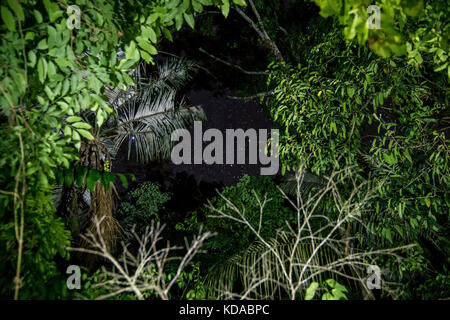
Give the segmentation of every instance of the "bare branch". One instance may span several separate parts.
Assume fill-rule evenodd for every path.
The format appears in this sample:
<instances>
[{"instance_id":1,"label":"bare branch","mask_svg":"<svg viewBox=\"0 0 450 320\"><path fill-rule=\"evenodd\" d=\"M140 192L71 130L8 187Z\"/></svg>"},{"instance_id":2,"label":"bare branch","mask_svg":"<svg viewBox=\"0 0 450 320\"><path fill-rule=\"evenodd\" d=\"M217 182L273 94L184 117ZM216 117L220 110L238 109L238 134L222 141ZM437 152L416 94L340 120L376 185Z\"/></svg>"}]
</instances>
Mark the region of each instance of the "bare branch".
<instances>
[{"instance_id":1,"label":"bare branch","mask_svg":"<svg viewBox=\"0 0 450 320\"><path fill-rule=\"evenodd\" d=\"M137 253L133 255L128 249L126 245L122 243L122 255L118 258L114 257L109 251L107 246L102 238L101 227L103 220L95 218L95 223L97 234L90 233L83 237L90 247L86 248L69 248L69 250L87 253L102 257L114 266L113 270L103 270L104 278L94 286L106 289L108 293L104 295L97 297L97 299L106 299L127 292L133 292L139 300L143 300L145 292L152 291L163 300L169 299L169 292L184 270L199 251L205 240L214 235L208 232L204 233L200 231L198 235L194 237L192 241L186 245L186 253L181 257L176 257L172 255L173 251L180 249L176 247L170 247L168 243L164 248L159 244L162 239L161 234L164 228L159 223L151 225L140 238L133 232L139 245ZM166 263L173 260L180 260L177 270L168 283L166 283Z\"/></svg>"}]
</instances>

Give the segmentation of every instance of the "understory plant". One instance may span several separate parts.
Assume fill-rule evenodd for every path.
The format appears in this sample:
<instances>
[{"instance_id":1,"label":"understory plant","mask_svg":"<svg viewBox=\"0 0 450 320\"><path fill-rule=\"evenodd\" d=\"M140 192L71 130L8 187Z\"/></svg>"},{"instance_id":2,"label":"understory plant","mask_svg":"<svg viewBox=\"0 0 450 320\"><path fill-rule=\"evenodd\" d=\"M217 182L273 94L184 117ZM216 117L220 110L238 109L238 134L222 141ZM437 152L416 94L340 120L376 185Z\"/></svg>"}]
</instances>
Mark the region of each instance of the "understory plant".
<instances>
[{"instance_id":1,"label":"understory plant","mask_svg":"<svg viewBox=\"0 0 450 320\"><path fill-rule=\"evenodd\" d=\"M159 215L164 209L164 205L170 198L170 193L162 192L159 184L149 181L141 184L135 189L128 192L128 197L130 198L130 202L123 202L117 213L117 215L122 227L128 235L128 238L131 238L131 230L133 230L140 235L153 221L160 221L160 217Z\"/></svg>"},{"instance_id":2,"label":"understory plant","mask_svg":"<svg viewBox=\"0 0 450 320\"><path fill-rule=\"evenodd\" d=\"M325 178L325 186L305 192L302 187L304 176L304 166L296 173L297 189L294 197L286 195L282 189L278 188L278 195L265 193L261 196L255 192L251 193L258 208L255 219L248 207L222 193L223 206L218 206L209 200L208 206L212 218L232 222L240 225L243 235L250 234L254 236L254 240L248 248L230 257L227 261L215 265L208 274L207 283L213 288L219 298L230 299L300 299L311 294L307 289L315 282L320 283L328 279L331 284L343 283L353 292L353 296L358 298L375 299L374 293L367 287L367 268L377 264L380 258L387 257L394 258L400 266L403 260L402 255L414 245L373 249L367 246L361 247L348 230L349 224L359 224L363 227L367 227L364 218L371 213L368 206L376 193L376 187L369 181L358 183L354 178L353 168L335 170L331 176ZM291 206L294 219L281 220L284 226L271 234L263 231L263 224L270 215L269 204L277 199L285 199ZM383 291L390 296L398 284L386 280L383 284ZM338 185L347 182L353 185L352 192L348 195L340 190ZM333 202L333 212L325 211L322 204L329 196ZM334 286L325 294L327 299L340 298L333 295ZM341 289L339 295L346 298Z\"/></svg>"},{"instance_id":3,"label":"understory plant","mask_svg":"<svg viewBox=\"0 0 450 320\"><path fill-rule=\"evenodd\" d=\"M99 122L95 113L89 111L66 119L74 125L85 123L90 123L90 129L83 130L93 139L82 141L80 152L80 160L74 164L101 172L109 172L114 165L114 158L120 150L127 150L129 160L133 149L136 161L145 162L153 160L163 159L169 156L172 144L171 135L173 130L187 127L195 121L204 119L204 113L201 107L192 107L187 105L182 97L177 97L177 90L181 89L191 77L189 73L195 66L192 62L182 59L171 58L158 66L153 74L147 76L146 64L142 64L133 72L134 84L129 86L124 90L119 88L111 88L107 90L108 104L113 111L109 117ZM83 198L77 194L89 193L86 204L89 208L87 217L92 221L84 222L90 231L95 231L92 217L105 218L102 229L105 233L102 238L113 247L121 229L113 213L114 209L115 177L105 185L100 181L94 180L92 186L90 176L84 176L81 189L76 188L75 184L69 187L72 192L67 193L65 201L75 198L75 207L69 210L69 215L73 220L78 218L79 203ZM126 149L121 146L126 144Z\"/></svg>"}]
</instances>

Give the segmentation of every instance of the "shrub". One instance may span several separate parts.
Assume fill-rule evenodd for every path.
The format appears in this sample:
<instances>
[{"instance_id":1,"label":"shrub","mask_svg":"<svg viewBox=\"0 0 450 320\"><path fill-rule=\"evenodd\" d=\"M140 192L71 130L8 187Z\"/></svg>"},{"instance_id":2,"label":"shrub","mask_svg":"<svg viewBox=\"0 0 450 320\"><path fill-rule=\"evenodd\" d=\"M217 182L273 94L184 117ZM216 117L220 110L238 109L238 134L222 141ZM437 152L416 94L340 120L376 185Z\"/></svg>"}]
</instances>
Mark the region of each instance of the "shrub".
<instances>
[{"instance_id":1,"label":"shrub","mask_svg":"<svg viewBox=\"0 0 450 320\"><path fill-rule=\"evenodd\" d=\"M118 215L119 221L125 230L130 230L135 225L135 230L138 234L142 234L144 229L151 224L151 220L159 221L160 219L159 213L164 209L164 205L171 197L170 193L166 193L162 192L158 183L150 182L144 182L135 189L129 192L128 195L130 199L130 202L123 202L121 207L118 211Z\"/></svg>"}]
</instances>

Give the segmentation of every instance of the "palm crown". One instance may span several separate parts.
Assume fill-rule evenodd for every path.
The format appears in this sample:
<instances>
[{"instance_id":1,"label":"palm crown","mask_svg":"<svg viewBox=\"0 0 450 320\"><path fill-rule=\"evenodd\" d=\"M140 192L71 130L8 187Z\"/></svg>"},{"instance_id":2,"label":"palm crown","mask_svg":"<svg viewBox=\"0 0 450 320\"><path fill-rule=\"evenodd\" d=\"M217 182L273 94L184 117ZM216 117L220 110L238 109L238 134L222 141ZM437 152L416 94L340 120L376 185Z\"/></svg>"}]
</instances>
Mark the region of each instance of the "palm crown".
<instances>
[{"instance_id":1,"label":"palm crown","mask_svg":"<svg viewBox=\"0 0 450 320\"><path fill-rule=\"evenodd\" d=\"M146 78L141 64L134 72L136 85L127 88L127 90L113 89L107 90L106 94L115 112L106 123L100 134L100 138L113 158L124 143L128 143L128 157L130 157L134 145L137 159L140 163L167 158L170 154L172 144L171 135L174 130L189 127L195 120L205 120L205 114L201 106L189 106L183 97L179 97L177 93L191 78L190 72L195 71L196 66L193 62L183 59L172 58L157 66L157 75Z\"/></svg>"}]
</instances>

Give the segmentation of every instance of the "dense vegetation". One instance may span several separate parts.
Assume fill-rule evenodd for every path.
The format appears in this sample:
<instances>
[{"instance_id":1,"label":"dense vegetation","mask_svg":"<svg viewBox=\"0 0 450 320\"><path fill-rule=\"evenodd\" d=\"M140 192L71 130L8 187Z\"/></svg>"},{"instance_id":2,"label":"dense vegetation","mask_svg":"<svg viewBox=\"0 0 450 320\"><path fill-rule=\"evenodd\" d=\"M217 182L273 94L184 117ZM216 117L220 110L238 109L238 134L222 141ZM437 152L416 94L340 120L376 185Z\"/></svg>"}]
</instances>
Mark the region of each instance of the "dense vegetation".
<instances>
[{"instance_id":1,"label":"dense vegetation","mask_svg":"<svg viewBox=\"0 0 450 320\"><path fill-rule=\"evenodd\" d=\"M10 299L73 299L78 297L129 299L213 299L236 298L299 299L441 299L450 297L449 252L450 159L449 140L449 8L445 1L417 0L317 0L313 1L241 0L60 0L9 0L1 2L0 85L0 297ZM168 57L158 53L192 36L212 43L226 34L225 51L201 56L223 66L216 76L247 100L258 99L280 134L280 174L275 177L243 177L236 185L224 187L214 196L199 200L195 209L184 207L177 192L155 181L143 181L115 166L123 158L151 164L170 158L172 131L189 127L197 120L205 120L204 110L185 101L186 87L201 70L211 73L191 52L199 47L186 47L187 58ZM68 291L66 270L69 265L82 266L82 289ZM381 291L368 289L366 267L376 265L383 271ZM377 5L381 10L379 29L368 29L368 5ZM254 57L249 47L256 47L263 56ZM230 31L233 23L239 23L239 34ZM229 71L239 75L227 84Z\"/></svg>"}]
</instances>

